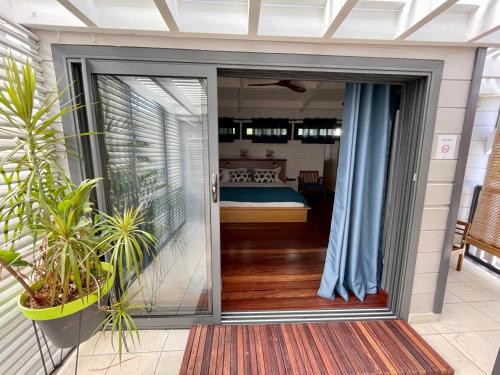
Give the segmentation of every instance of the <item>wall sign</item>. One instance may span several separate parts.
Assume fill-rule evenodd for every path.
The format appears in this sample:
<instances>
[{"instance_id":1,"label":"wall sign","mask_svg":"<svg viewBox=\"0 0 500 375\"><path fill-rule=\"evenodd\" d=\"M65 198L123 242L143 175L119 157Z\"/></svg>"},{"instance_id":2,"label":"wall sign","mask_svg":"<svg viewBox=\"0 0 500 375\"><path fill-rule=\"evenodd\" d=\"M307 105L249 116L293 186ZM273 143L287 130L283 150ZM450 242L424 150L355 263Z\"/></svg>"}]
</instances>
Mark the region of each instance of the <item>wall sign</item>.
<instances>
[{"instance_id":1,"label":"wall sign","mask_svg":"<svg viewBox=\"0 0 500 375\"><path fill-rule=\"evenodd\" d=\"M456 159L455 153L458 135L438 135L435 155L435 159Z\"/></svg>"}]
</instances>

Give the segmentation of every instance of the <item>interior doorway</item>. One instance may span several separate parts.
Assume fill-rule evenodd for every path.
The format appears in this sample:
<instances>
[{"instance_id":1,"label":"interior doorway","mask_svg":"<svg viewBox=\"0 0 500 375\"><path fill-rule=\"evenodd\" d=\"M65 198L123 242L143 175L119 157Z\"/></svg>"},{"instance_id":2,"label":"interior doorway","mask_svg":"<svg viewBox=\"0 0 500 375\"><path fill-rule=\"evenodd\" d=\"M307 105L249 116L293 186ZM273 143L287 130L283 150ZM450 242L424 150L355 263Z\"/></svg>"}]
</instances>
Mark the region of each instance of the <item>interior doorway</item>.
<instances>
[{"instance_id":1,"label":"interior doorway","mask_svg":"<svg viewBox=\"0 0 500 375\"><path fill-rule=\"evenodd\" d=\"M223 313L271 311L353 309L382 309L388 306L388 294L382 285L375 294L368 294L362 301L351 294L347 300L337 296L333 301L317 296L324 269L331 228L342 126L346 81L341 79L307 79L296 75L291 79L277 72L263 79L249 72L238 71L235 77L231 72L218 75L219 156L221 227L221 307ZM277 171L275 176L260 181L261 173L272 173ZM304 215L291 216L291 209L303 210Z\"/></svg>"}]
</instances>

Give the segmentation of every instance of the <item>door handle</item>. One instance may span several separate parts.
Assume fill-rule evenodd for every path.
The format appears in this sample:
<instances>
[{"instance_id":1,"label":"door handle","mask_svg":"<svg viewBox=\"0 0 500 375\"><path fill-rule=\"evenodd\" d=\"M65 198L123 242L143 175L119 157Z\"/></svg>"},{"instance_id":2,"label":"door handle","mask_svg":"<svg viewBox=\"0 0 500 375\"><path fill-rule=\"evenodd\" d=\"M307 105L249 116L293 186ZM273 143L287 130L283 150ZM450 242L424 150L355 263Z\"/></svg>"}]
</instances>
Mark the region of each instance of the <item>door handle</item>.
<instances>
[{"instance_id":1,"label":"door handle","mask_svg":"<svg viewBox=\"0 0 500 375\"><path fill-rule=\"evenodd\" d=\"M218 199L218 175L217 173L213 173L212 175L211 182L211 191L212 199L213 203L217 203Z\"/></svg>"}]
</instances>

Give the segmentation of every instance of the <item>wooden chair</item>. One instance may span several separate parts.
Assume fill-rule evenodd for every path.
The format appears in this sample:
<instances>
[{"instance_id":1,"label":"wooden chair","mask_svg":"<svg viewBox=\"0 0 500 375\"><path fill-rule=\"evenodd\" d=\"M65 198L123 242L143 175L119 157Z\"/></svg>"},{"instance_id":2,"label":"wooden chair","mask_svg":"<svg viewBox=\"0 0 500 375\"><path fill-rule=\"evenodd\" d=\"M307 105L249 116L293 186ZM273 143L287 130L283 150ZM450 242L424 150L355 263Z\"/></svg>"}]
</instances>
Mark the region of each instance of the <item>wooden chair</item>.
<instances>
[{"instance_id":1,"label":"wooden chair","mask_svg":"<svg viewBox=\"0 0 500 375\"><path fill-rule=\"evenodd\" d=\"M321 193L323 196L323 200L326 196L326 186L325 179L319 176L319 171L299 171L298 183L298 187L299 193L304 195L311 194L317 194Z\"/></svg>"},{"instance_id":2,"label":"wooden chair","mask_svg":"<svg viewBox=\"0 0 500 375\"><path fill-rule=\"evenodd\" d=\"M452 246L451 255L458 255L458 258L456 270L461 272L463 260L465 253L466 244L465 240L469 231L470 223L458 220L456 224L455 231L454 241Z\"/></svg>"}]
</instances>

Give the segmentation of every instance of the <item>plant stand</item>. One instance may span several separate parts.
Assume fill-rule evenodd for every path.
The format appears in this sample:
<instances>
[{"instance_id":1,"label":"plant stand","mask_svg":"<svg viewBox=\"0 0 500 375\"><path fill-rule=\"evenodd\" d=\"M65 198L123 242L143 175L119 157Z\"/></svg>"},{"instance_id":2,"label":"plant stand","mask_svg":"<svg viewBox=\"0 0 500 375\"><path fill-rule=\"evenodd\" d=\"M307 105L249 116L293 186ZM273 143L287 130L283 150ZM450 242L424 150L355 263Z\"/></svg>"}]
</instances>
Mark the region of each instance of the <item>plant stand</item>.
<instances>
[{"instance_id":1,"label":"plant stand","mask_svg":"<svg viewBox=\"0 0 500 375\"><path fill-rule=\"evenodd\" d=\"M64 360L63 356L64 348L60 348L60 358L58 363L56 364L52 355L48 341L43 331L40 330L42 338L48 353L51 362L53 367L52 371L49 373L43 350L41 341L36 322L33 319L32 323L37 343L38 348L42 362L43 367L45 375L49 375L53 373L57 369L61 366ZM78 371L79 351L79 344L76 347L76 354L75 369L74 374L77 375ZM77 313L79 314L78 325L78 342L80 341L81 321L81 313Z\"/></svg>"},{"instance_id":2,"label":"plant stand","mask_svg":"<svg viewBox=\"0 0 500 375\"><path fill-rule=\"evenodd\" d=\"M51 362L54 369L49 373L42 346L42 342L41 342L36 322L33 319L32 323L35 334L40 355L44 371L44 375L49 375L53 373L56 369L60 368L64 360L63 356L64 348L60 348L60 358L58 364L55 363L49 346L48 341L43 331L40 329L42 339L46 347ZM79 344L72 348L76 349L75 366L74 374L77 375L78 373L79 351ZM80 341L82 314L80 311L78 314L78 319L77 342L81 342ZM125 349L126 352L129 352L127 341L123 332L122 336Z\"/></svg>"}]
</instances>

